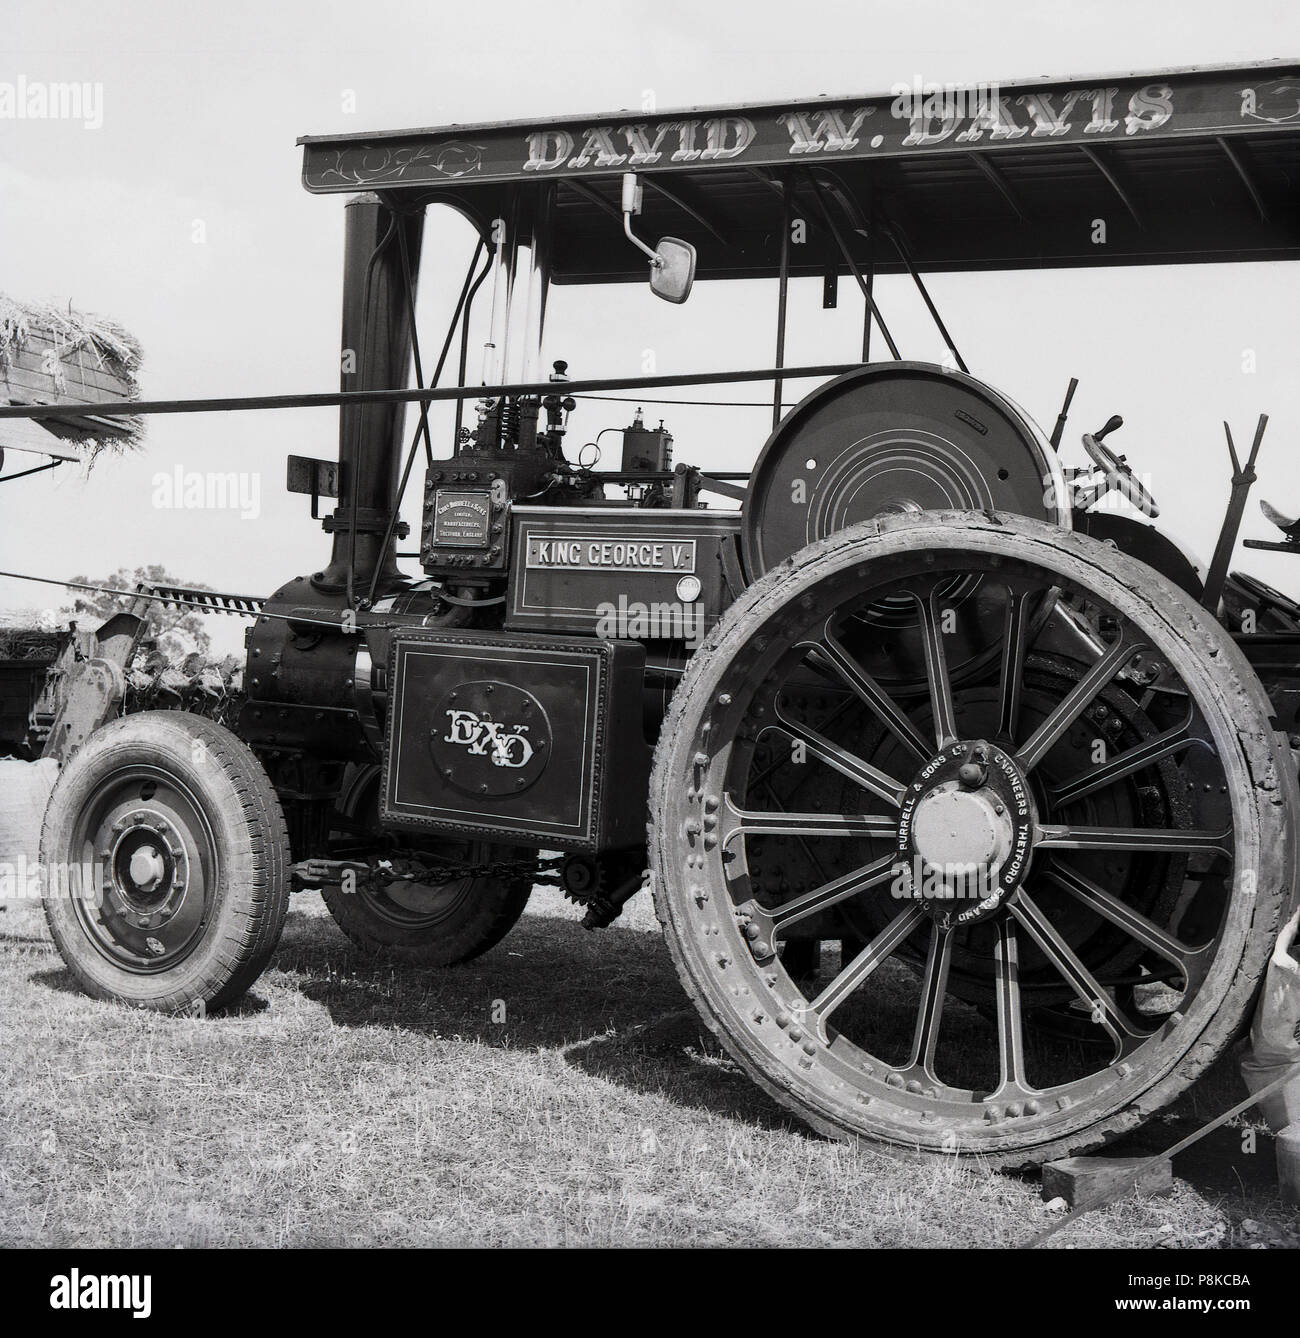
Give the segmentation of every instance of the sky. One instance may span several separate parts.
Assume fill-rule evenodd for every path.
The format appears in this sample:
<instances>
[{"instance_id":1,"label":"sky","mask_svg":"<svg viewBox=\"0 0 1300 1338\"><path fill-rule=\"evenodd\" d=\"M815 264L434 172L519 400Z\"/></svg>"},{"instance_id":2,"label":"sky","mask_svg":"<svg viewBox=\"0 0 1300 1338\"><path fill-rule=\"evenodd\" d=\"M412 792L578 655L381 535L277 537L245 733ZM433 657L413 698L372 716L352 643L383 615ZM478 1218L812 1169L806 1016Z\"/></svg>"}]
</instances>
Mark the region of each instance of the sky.
<instances>
[{"instance_id":1,"label":"sky","mask_svg":"<svg viewBox=\"0 0 1300 1338\"><path fill-rule=\"evenodd\" d=\"M145 346L142 387L147 398L294 393L337 388L343 197L310 197L301 187L297 136L628 109L874 94L900 82L970 83L1300 57L1300 8L1293 0L1031 3L730 2L448 4L311 0L190 6L151 0L7 0L0 30L0 83L72 81L102 85L101 124L0 119L0 292L111 315ZM932 277L929 286L974 374L998 387L1050 429L1069 376L1080 377L1064 463L1083 464L1077 433L1121 412L1127 425L1113 440L1157 493L1167 530L1209 559L1230 482L1222 420L1248 442L1260 411L1271 416L1244 536L1270 537L1254 498L1300 513L1300 326L1294 265L1255 264ZM72 465L0 488L0 568L62 578L160 562L180 580L259 595L324 564L330 540L308 516L309 499L283 492L286 455L335 456L338 424L333 410L156 418L134 457L102 460L89 474ZM648 349L659 372L771 365L773 283L700 284L688 304L671 308L640 288L554 289L544 350L580 376L639 374ZM675 458L716 468L747 468L767 434L764 409L657 409L675 435ZM426 229L419 324L425 346L436 345L474 240L462 220L432 215ZM857 303L822 312L818 283L793 285L789 361L851 361L861 337ZM160 505L160 480L178 470L235 472L256 483L256 506L194 510ZM882 278L876 294L907 357L937 359L942 350L905 279ZM571 445L630 421L631 406L584 404L574 419ZM1300 585L1286 557L1246 552L1236 564L1297 595ZM51 589L0 579L0 609L41 610L61 601ZM216 619L217 645L238 648L237 620ZM447 415L435 419L435 441L449 451Z\"/></svg>"}]
</instances>

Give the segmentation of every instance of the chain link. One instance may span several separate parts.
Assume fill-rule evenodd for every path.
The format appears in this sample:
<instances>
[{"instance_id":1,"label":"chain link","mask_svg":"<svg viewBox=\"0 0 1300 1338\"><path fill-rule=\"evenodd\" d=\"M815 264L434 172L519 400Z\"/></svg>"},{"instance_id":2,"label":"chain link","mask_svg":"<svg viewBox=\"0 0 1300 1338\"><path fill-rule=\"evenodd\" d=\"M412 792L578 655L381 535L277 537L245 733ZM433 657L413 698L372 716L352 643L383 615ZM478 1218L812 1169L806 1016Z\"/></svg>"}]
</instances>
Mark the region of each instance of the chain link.
<instances>
[{"instance_id":1,"label":"chain link","mask_svg":"<svg viewBox=\"0 0 1300 1338\"><path fill-rule=\"evenodd\" d=\"M371 862L372 876L376 881L445 882L462 879L489 878L511 879L537 876L557 869L565 862L563 855L543 859L501 860L477 864L465 862L440 862L436 865L426 865L411 860L389 861L391 870L379 870L379 861ZM399 865L411 865L407 871L399 871Z\"/></svg>"},{"instance_id":2,"label":"chain link","mask_svg":"<svg viewBox=\"0 0 1300 1338\"><path fill-rule=\"evenodd\" d=\"M447 861L433 865L410 859L357 861L316 858L301 861L292 868L299 885L306 887L341 883L345 872L351 871L359 882L367 882L381 887L400 882L440 884L467 879L488 878L514 880L527 878L535 880L558 869L564 862L565 856L555 856L542 859L500 860L482 863Z\"/></svg>"}]
</instances>

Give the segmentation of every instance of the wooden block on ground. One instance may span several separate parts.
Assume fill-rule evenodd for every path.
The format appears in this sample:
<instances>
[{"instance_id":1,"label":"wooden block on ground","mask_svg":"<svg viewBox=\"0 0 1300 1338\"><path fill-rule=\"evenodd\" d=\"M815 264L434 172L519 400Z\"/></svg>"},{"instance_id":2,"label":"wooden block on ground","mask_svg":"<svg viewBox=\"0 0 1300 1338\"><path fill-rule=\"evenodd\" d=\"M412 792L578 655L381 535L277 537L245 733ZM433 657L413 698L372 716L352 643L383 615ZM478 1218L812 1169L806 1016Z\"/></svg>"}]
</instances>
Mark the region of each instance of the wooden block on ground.
<instances>
[{"instance_id":1,"label":"wooden block on ground","mask_svg":"<svg viewBox=\"0 0 1300 1338\"><path fill-rule=\"evenodd\" d=\"M1147 1196L1170 1193L1173 1187L1172 1162L1167 1159L1156 1160L1136 1180L1134 1175L1147 1158L1078 1156L1058 1160L1043 1165L1041 1197L1047 1202L1060 1197L1072 1208L1082 1201L1104 1192L1113 1191L1118 1198L1132 1191Z\"/></svg>"},{"instance_id":2,"label":"wooden block on ground","mask_svg":"<svg viewBox=\"0 0 1300 1338\"><path fill-rule=\"evenodd\" d=\"M1282 1130L1277 1136L1275 1147L1276 1151L1280 1194L1284 1206L1300 1207L1300 1121Z\"/></svg>"}]
</instances>

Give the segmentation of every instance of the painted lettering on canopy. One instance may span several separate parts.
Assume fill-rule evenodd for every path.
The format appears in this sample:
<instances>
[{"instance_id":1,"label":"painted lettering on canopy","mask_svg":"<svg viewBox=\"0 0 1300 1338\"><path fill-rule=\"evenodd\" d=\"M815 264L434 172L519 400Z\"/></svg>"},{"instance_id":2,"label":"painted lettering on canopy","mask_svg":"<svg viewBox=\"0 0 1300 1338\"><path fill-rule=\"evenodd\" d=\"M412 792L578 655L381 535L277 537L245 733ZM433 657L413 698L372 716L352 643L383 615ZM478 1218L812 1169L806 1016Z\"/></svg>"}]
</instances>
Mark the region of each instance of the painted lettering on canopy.
<instances>
[{"instance_id":1,"label":"painted lettering on canopy","mask_svg":"<svg viewBox=\"0 0 1300 1338\"><path fill-rule=\"evenodd\" d=\"M644 124L592 128L577 132L557 128L527 135L529 153L523 171L546 171L558 168L601 168L651 166L665 159L674 163L718 160L738 157L749 147L758 132L753 122L738 116L664 122L652 128Z\"/></svg>"},{"instance_id":2,"label":"painted lettering on canopy","mask_svg":"<svg viewBox=\"0 0 1300 1338\"><path fill-rule=\"evenodd\" d=\"M1185 72L1162 76L1030 85L936 85L915 79L880 97L679 113L659 119L644 115L539 125L498 125L381 137L308 141L305 181L312 190L341 190L357 186L544 178L734 165L775 166L787 163L1062 143L1130 142L1173 135L1206 135L1293 123L1300 115L1295 95L1297 76L1281 69L1245 86L1249 72Z\"/></svg>"},{"instance_id":3,"label":"painted lettering on canopy","mask_svg":"<svg viewBox=\"0 0 1300 1338\"><path fill-rule=\"evenodd\" d=\"M954 137L958 143L973 143L987 136L993 141L1065 136L1079 125L1086 135L1108 135L1123 127L1126 136L1162 127L1173 116L1173 90L1166 84L1148 84L1130 94L1122 121L1113 114L1120 91L1119 86L1087 87L1056 93L1033 91L1014 97L983 89L978 96L910 89L897 93L889 107L892 117L907 122L902 147L927 147ZM558 170L634 168L666 163L708 162L742 157L760 137L760 127L748 117L734 116L591 127L584 130L544 129L526 135L528 154L522 170L541 173ZM773 118L788 134L788 155L852 153L862 142L862 132L877 108L865 106L787 111ZM879 148L886 136L874 134L870 146Z\"/></svg>"}]
</instances>

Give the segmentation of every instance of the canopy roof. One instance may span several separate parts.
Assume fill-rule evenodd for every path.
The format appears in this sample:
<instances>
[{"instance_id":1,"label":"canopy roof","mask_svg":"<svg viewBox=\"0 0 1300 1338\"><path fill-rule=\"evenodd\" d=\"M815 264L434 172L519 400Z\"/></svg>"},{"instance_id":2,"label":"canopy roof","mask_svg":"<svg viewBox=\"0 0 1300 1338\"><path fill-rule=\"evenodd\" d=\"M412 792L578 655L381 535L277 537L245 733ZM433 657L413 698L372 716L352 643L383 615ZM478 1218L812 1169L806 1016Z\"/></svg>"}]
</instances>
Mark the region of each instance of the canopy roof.
<instances>
[{"instance_id":1,"label":"canopy roof","mask_svg":"<svg viewBox=\"0 0 1300 1338\"><path fill-rule=\"evenodd\" d=\"M646 187L641 235L675 235L696 245L700 278L759 277L778 274L787 196L793 217L805 219L804 240L788 248L792 276L847 270L832 222L858 265L889 273L903 268L905 252L920 271L1280 259L1300 257L1300 59L1233 68L1197 69L958 87L898 87L883 96L489 124L304 138L304 185L314 193L374 191L404 203L451 203L485 229L492 218L549 208L555 221L552 278L557 282L645 281L645 260L621 234L620 174L635 169Z\"/></svg>"}]
</instances>

